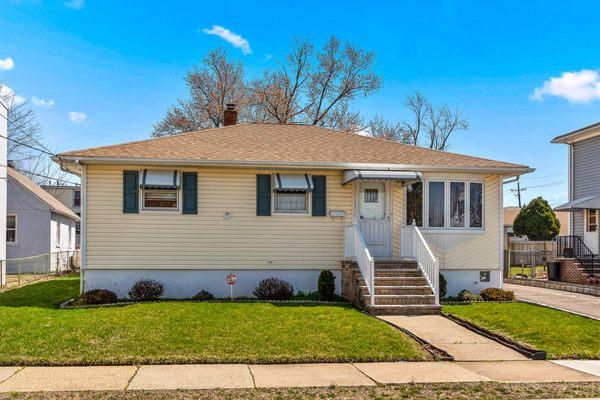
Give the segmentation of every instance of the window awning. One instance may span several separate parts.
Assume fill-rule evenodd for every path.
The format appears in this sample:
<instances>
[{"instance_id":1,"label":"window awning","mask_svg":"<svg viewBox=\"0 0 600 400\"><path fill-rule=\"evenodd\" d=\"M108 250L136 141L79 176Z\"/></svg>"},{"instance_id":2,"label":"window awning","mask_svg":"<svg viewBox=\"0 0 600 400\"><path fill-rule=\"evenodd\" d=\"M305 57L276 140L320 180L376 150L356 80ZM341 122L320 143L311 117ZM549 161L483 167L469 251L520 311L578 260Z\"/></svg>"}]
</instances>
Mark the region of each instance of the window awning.
<instances>
[{"instance_id":1,"label":"window awning","mask_svg":"<svg viewBox=\"0 0 600 400\"><path fill-rule=\"evenodd\" d=\"M578 211L588 209L600 209L600 195L593 196L587 197L569 202L554 208L555 211Z\"/></svg>"},{"instance_id":2,"label":"window awning","mask_svg":"<svg viewBox=\"0 0 600 400\"><path fill-rule=\"evenodd\" d=\"M311 175L305 174L282 174L276 173L275 175L274 173L275 189L276 192L290 192L313 191L313 184Z\"/></svg>"},{"instance_id":3,"label":"window awning","mask_svg":"<svg viewBox=\"0 0 600 400\"><path fill-rule=\"evenodd\" d=\"M177 189L180 183L179 180L179 175L176 170L151 170L145 169L143 172L141 186L142 188L153 189Z\"/></svg>"},{"instance_id":4,"label":"window awning","mask_svg":"<svg viewBox=\"0 0 600 400\"><path fill-rule=\"evenodd\" d=\"M344 185L356 179L388 179L400 181L405 183L417 181L421 181L421 173L408 171L387 171L365 170L348 170L343 172L342 183Z\"/></svg>"}]
</instances>

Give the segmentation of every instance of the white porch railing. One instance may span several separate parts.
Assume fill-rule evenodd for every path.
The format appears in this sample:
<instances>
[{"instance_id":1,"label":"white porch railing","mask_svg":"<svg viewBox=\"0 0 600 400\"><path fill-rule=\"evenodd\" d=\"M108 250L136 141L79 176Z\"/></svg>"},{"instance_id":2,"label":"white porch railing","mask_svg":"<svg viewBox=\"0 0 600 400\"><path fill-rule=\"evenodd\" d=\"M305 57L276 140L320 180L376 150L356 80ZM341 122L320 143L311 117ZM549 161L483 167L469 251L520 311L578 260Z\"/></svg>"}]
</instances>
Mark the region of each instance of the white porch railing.
<instances>
[{"instance_id":1,"label":"white porch railing","mask_svg":"<svg viewBox=\"0 0 600 400\"><path fill-rule=\"evenodd\" d=\"M370 295L370 305L374 307L374 272L375 268L374 264L374 260L367 247L365 241L357 224L353 224L353 225L346 227L345 238L345 256L352 259L357 263Z\"/></svg>"},{"instance_id":2,"label":"white porch railing","mask_svg":"<svg viewBox=\"0 0 600 400\"><path fill-rule=\"evenodd\" d=\"M417 263L423 274L427 280L428 284L435 295L436 305L439 305L439 261L434 255L417 226L413 222L413 225L403 226L401 229L401 247L400 252L402 257L408 257L414 259Z\"/></svg>"}]
</instances>

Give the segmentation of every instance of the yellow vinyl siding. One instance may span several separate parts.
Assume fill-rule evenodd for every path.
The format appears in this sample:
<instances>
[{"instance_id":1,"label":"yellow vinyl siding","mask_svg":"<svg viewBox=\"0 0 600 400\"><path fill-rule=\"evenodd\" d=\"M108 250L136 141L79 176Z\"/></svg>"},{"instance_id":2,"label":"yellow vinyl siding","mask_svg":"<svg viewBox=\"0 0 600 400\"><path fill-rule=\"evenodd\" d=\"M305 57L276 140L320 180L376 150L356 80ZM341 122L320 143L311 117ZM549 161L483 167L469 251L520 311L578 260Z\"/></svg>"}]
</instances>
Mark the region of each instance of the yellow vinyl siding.
<instances>
[{"instance_id":1,"label":"yellow vinyl siding","mask_svg":"<svg viewBox=\"0 0 600 400\"><path fill-rule=\"evenodd\" d=\"M344 256L344 225L350 223L352 210L352 186L341 186L341 171L298 171L327 176L327 210L342 210L346 212L346 218L314 217L307 215L277 215L260 217L256 216L256 174L279 172L260 170L215 168L183 169L198 172L198 215L140 210L140 214L123 214L122 209L122 170L127 169L142 169L142 166L100 166L88 165L87 170L87 269L131 268L136 269L257 269L338 269ZM224 212L230 212L231 219L224 219Z\"/></svg>"}]
</instances>

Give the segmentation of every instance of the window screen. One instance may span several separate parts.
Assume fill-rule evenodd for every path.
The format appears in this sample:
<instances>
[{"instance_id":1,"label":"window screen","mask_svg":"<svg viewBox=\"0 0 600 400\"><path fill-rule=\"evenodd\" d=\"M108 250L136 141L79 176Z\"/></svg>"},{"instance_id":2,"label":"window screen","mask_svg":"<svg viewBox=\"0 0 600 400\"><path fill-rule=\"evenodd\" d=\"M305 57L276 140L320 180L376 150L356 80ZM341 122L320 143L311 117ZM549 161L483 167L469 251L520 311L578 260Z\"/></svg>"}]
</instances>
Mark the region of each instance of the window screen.
<instances>
[{"instance_id":1,"label":"window screen","mask_svg":"<svg viewBox=\"0 0 600 400\"><path fill-rule=\"evenodd\" d=\"M146 189L144 192L144 208L176 209L178 208L177 199L177 190L166 190L160 189L154 190L150 189Z\"/></svg>"},{"instance_id":2,"label":"window screen","mask_svg":"<svg viewBox=\"0 0 600 400\"><path fill-rule=\"evenodd\" d=\"M378 189L364 189L364 203L378 203Z\"/></svg>"},{"instance_id":3,"label":"window screen","mask_svg":"<svg viewBox=\"0 0 600 400\"><path fill-rule=\"evenodd\" d=\"M307 198L308 196L306 192L283 192L277 193L276 191L274 198L274 208L276 212L285 213L308 213L308 203Z\"/></svg>"}]
</instances>

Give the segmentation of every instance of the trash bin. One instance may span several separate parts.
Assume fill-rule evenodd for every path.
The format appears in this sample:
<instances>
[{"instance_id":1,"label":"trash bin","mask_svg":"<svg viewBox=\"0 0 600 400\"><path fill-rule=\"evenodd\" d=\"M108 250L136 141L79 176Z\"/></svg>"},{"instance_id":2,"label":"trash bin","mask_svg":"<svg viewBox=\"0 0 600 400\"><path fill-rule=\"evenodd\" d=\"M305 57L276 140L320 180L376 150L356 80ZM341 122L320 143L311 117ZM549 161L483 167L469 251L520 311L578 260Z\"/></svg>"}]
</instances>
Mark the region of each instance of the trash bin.
<instances>
[{"instance_id":1,"label":"trash bin","mask_svg":"<svg viewBox=\"0 0 600 400\"><path fill-rule=\"evenodd\" d=\"M548 262L548 280L553 281L559 281L560 273L560 262Z\"/></svg>"}]
</instances>

